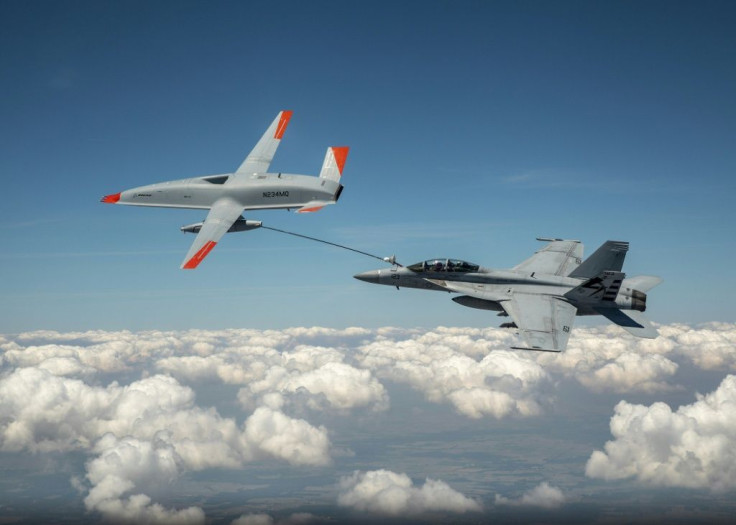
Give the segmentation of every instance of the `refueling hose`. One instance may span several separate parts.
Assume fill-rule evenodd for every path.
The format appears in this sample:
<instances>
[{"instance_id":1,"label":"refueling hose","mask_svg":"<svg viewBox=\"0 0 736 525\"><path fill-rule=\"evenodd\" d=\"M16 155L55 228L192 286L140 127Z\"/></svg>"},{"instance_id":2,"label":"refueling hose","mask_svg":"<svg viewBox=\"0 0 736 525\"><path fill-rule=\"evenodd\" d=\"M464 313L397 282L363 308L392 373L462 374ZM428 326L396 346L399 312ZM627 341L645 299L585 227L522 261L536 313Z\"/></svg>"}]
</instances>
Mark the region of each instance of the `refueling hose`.
<instances>
[{"instance_id":1,"label":"refueling hose","mask_svg":"<svg viewBox=\"0 0 736 525\"><path fill-rule=\"evenodd\" d=\"M382 257L336 243L297 233L266 226L261 224L261 228L281 233L314 241L351 251L369 257L398 266L403 266L395 261L395 256L387 257Z\"/></svg>"}]
</instances>

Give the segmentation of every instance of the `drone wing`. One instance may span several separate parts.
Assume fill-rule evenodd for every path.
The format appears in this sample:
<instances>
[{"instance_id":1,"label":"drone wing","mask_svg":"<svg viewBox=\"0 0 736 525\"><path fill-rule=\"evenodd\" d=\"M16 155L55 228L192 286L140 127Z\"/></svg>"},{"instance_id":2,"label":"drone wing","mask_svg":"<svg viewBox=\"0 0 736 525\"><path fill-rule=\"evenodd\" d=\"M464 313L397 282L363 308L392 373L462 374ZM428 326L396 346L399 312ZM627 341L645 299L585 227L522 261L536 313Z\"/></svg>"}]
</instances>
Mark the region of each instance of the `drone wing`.
<instances>
[{"instance_id":1,"label":"drone wing","mask_svg":"<svg viewBox=\"0 0 736 525\"><path fill-rule=\"evenodd\" d=\"M240 216L244 209L242 205L229 198L223 197L214 203L198 234L193 243L182 264L181 269L195 269L216 245L219 240L230 228L233 224Z\"/></svg>"}]
</instances>

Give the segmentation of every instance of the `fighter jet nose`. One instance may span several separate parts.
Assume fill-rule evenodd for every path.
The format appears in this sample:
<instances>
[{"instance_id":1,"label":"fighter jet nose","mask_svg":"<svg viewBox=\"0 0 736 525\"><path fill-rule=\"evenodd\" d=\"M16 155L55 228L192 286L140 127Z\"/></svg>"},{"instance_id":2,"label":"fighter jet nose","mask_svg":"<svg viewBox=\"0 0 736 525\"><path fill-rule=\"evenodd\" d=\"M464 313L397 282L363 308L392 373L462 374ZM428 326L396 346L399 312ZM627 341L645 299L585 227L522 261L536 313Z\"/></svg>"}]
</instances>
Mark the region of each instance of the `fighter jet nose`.
<instances>
[{"instance_id":1,"label":"fighter jet nose","mask_svg":"<svg viewBox=\"0 0 736 525\"><path fill-rule=\"evenodd\" d=\"M380 270L373 270L354 275L354 278L363 281L371 283L379 283Z\"/></svg>"}]
</instances>

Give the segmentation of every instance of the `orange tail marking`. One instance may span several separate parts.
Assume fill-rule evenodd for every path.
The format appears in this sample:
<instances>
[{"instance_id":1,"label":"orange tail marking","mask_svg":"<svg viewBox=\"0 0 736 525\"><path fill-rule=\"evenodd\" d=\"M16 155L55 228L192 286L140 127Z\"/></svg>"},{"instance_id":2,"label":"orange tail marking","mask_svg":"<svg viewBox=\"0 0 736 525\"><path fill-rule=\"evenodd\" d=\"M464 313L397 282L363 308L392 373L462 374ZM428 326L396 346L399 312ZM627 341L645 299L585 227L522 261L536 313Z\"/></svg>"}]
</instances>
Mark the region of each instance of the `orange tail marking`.
<instances>
[{"instance_id":1,"label":"orange tail marking","mask_svg":"<svg viewBox=\"0 0 736 525\"><path fill-rule=\"evenodd\" d=\"M332 149L340 175L342 175L343 170L349 151L349 147L332 147Z\"/></svg>"}]
</instances>

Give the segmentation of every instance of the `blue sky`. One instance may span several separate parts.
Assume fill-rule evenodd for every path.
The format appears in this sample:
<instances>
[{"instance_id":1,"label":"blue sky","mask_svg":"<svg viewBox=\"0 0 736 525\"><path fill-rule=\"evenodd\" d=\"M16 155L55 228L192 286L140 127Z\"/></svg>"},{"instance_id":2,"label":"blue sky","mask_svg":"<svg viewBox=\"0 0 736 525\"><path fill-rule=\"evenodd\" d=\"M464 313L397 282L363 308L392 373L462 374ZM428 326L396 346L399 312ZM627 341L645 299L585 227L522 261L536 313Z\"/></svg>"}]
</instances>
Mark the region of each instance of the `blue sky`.
<instances>
[{"instance_id":1,"label":"blue sky","mask_svg":"<svg viewBox=\"0 0 736 525\"><path fill-rule=\"evenodd\" d=\"M272 167L276 170L317 174L326 145L351 145L340 205L307 218L279 211L252 215L270 225L322 237L381 255L395 254L406 263L437 256L457 257L492 267L510 267L536 250L536 235L582 239L589 253L606 238L631 241L627 272L660 274L666 281L651 298L653 318L659 322L733 320L731 261L734 255L733 212L736 125L733 8L729 3L449 2L352 3L310 2L253 3L141 2L110 3L4 2L0 34L2 175L7 200L0 213L5 249L0 259L4 279L0 329L160 328L322 325L449 324L486 325L486 315L415 293L397 294L352 280L352 275L375 266L370 259L263 231L227 236L204 266L191 274L177 269L193 238L179 234L178 226L203 219L202 212L108 207L97 202L101 195L152 182L229 171L236 168L280 108L296 112Z\"/></svg>"},{"instance_id":2,"label":"blue sky","mask_svg":"<svg viewBox=\"0 0 736 525\"><path fill-rule=\"evenodd\" d=\"M736 308L734 304L736 125L736 9L732 2L102 2L0 1L0 174L4 196L0 220L0 520L160 522L267 524L312 522L578 522L630 520L731 523L734 512L736 429ZM460 258L490 267L512 267L538 249L537 236L581 239L588 255L606 239L631 241L625 272L663 276L665 282L649 295L648 314L659 326L660 338L641 341L600 320L578 320L566 353L553 355L507 351L516 340L489 312L460 307L443 294L368 285L351 277L381 264L354 253L263 230L227 235L197 271L178 270L194 236L181 234L178 227L204 219L204 212L102 205L99 197L139 185L235 170L281 108L295 111L272 166L274 171L317 174L328 145L350 145L340 203L315 214L258 211L247 218L409 263L433 257Z\"/></svg>"}]
</instances>

